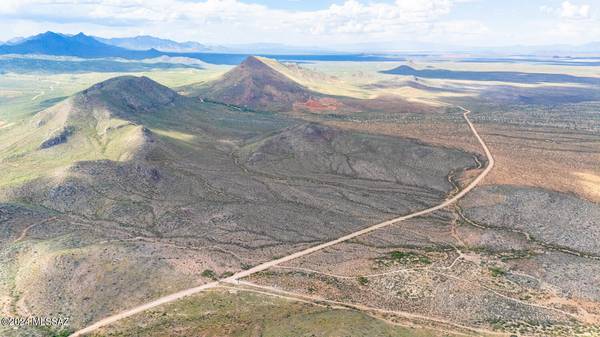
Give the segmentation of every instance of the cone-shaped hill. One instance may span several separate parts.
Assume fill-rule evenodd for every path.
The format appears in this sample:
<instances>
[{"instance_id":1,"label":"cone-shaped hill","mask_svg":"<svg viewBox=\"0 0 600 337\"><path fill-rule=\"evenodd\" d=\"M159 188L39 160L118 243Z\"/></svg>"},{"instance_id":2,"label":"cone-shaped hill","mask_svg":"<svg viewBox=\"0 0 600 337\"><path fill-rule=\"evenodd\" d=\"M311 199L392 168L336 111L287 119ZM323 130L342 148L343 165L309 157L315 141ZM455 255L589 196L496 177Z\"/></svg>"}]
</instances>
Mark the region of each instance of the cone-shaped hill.
<instances>
[{"instance_id":1,"label":"cone-shaped hill","mask_svg":"<svg viewBox=\"0 0 600 337\"><path fill-rule=\"evenodd\" d=\"M131 153L135 147L141 146L145 139L149 134L138 121L146 115L160 112L170 108L186 106L186 99L170 89L153 81L146 77L123 76L110 79L96 84L91 87L76 94L52 107L37 114L24 132L26 136L23 140L32 146L39 142L39 149L48 149L74 140L78 144L73 144L73 150L86 147L85 145L100 146L96 149L105 152L116 147L123 151ZM112 159L120 159L112 156L108 156ZM45 138L40 141L39 137Z\"/></svg>"},{"instance_id":2,"label":"cone-shaped hill","mask_svg":"<svg viewBox=\"0 0 600 337\"><path fill-rule=\"evenodd\" d=\"M164 108L169 105L174 105L182 101L180 96L175 92L169 88L158 83L146 77L122 76L101 82L75 95L75 99L82 105L82 108L95 109L99 107L103 107L117 114L124 113L150 113Z\"/></svg>"},{"instance_id":3,"label":"cone-shaped hill","mask_svg":"<svg viewBox=\"0 0 600 337\"><path fill-rule=\"evenodd\" d=\"M266 63L263 59L251 56L217 80L198 86L192 90L192 95L199 96L207 99L259 110L276 111L291 110L295 103L308 101L312 96L319 95L289 78Z\"/></svg>"},{"instance_id":4,"label":"cone-shaped hill","mask_svg":"<svg viewBox=\"0 0 600 337\"><path fill-rule=\"evenodd\" d=\"M350 97L330 95L314 90L298 82L298 77L308 76L307 81L313 83L317 75L327 79L326 75L302 68L296 65L290 66L280 63L275 60L259 57L250 56L246 60L217 79L206 83L195 84L183 87L181 91L186 95L256 110L279 112L299 111L318 112L351 112L370 111L419 112L431 110L425 106L408 102L399 97L383 97L375 99L361 99Z\"/></svg>"},{"instance_id":5,"label":"cone-shaped hill","mask_svg":"<svg viewBox=\"0 0 600 337\"><path fill-rule=\"evenodd\" d=\"M12 185L47 175L55 169L64 168L78 161L103 160L122 161L132 159L149 149L154 140L152 134L140 121L144 115L158 113L170 107L185 105L186 98L180 96L172 90L144 77L125 76L111 79L97 84L72 96L53 106L36 114L31 120L25 121L0 136L0 157L4 173L0 181L0 185Z\"/></svg>"},{"instance_id":6,"label":"cone-shaped hill","mask_svg":"<svg viewBox=\"0 0 600 337\"><path fill-rule=\"evenodd\" d=\"M132 121L138 120L144 116L170 108L181 107L187 104L188 99L179 95L172 90L146 77L121 76L98 83L72 96L66 100L38 114L41 125L52 119L57 119L67 124L77 124L81 126L90 126L90 124L102 124L110 119L120 119Z\"/></svg>"}]
</instances>

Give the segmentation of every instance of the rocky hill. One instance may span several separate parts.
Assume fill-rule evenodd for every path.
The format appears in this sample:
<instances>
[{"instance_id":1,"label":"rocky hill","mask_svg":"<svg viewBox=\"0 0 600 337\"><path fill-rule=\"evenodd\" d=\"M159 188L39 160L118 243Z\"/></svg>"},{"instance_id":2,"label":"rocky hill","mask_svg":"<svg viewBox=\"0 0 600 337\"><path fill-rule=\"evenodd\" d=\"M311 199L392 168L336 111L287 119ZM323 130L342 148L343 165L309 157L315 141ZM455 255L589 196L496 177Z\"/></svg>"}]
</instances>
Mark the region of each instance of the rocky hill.
<instances>
[{"instance_id":1,"label":"rocky hill","mask_svg":"<svg viewBox=\"0 0 600 337\"><path fill-rule=\"evenodd\" d=\"M310 88L300 83L331 82L327 85L336 86L335 78L292 64L282 64L275 60L260 57L250 56L242 63L219 78L210 82L190 85L180 89L183 94L254 110L260 111L283 112L334 113L343 114L347 113L376 111L413 112L427 112L434 111L431 107L421 104L411 103L398 96L377 97L372 99L363 99L327 94Z\"/></svg>"},{"instance_id":2,"label":"rocky hill","mask_svg":"<svg viewBox=\"0 0 600 337\"><path fill-rule=\"evenodd\" d=\"M304 102L317 94L297 83L271 67L260 58L251 56L239 65L218 79L199 87L195 90L197 96L217 101L257 110L277 111L282 110L291 110L296 102Z\"/></svg>"}]
</instances>

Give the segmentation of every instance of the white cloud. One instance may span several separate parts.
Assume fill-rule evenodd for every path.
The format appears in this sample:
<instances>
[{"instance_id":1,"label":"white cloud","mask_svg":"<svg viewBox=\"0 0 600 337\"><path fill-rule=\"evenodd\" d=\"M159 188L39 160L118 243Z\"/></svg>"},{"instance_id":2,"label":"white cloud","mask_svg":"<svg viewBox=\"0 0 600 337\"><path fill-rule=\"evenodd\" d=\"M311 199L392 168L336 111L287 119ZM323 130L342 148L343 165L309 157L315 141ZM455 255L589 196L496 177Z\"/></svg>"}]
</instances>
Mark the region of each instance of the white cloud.
<instances>
[{"instance_id":1,"label":"white cloud","mask_svg":"<svg viewBox=\"0 0 600 337\"><path fill-rule=\"evenodd\" d=\"M315 12L296 13L294 19L299 23L304 23L310 26L310 31L316 33L366 33L383 32L389 30L403 30L410 29L410 26L434 21L449 13L452 7L456 1L446 0L419 0L407 1L397 0L394 4L380 3L370 3L366 4L355 0L349 0L341 5L332 5L328 9Z\"/></svg>"},{"instance_id":2,"label":"white cloud","mask_svg":"<svg viewBox=\"0 0 600 337\"><path fill-rule=\"evenodd\" d=\"M541 11L547 13L559 16L560 18L565 19L576 20L589 19L591 15L591 6L588 4L575 4L568 1L564 1L559 8L552 7L548 6L540 6Z\"/></svg>"},{"instance_id":3,"label":"white cloud","mask_svg":"<svg viewBox=\"0 0 600 337\"><path fill-rule=\"evenodd\" d=\"M545 36L554 42L559 41L563 41L570 44L579 44L592 41L596 41L600 39L600 19L592 6L585 3L575 3L568 1L563 1L560 7L551 7L543 6L540 8L542 12L553 15L555 19L547 23L547 27L543 29L545 32Z\"/></svg>"},{"instance_id":4,"label":"white cloud","mask_svg":"<svg viewBox=\"0 0 600 337\"><path fill-rule=\"evenodd\" d=\"M590 6L586 4L579 5L573 4L568 1L566 1L561 4L560 16L564 18L571 19L585 19L589 18L590 14Z\"/></svg>"},{"instance_id":5,"label":"white cloud","mask_svg":"<svg viewBox=\"0 0 600 337\"><path fill-rule=\"evenodd\" d=\"M445 42L449 42L458 43L462 41L467 42L472 39L477 39L489 32L488 27L479 21L471 21L464 20L460 21L447 21L438 23L432 26L431 34L439 40L445 37L451 41L446 40Z\"/></svg>"},{"instance_id":6,"label":"white cloud","mask_svg":"<svg viewBox=\"0 0 600 337\"><path fill-rule=\"evenodd\" d=\"M32 26L67 27L71 28L78 22L83 27L120 27L114 30L119 35L129 35L143 32L178 39L214 40L226 38L232 40L223 42L239 42L255 40L304 43L330 41L349 42L357 40L416 38L427 35L436 28L458 3L472 0L397 0L393 3L362 0L348 0L341 4L334 4L325 9L308 11L298 11L274 9L263 5L235 0L208 0L200 1L178 0L19 0L0 0L0 20L8 24L8 20L30 21ZM455 27L460 30L461 25L454 23ZM461 34L455 29L451 34Z\"/></svg>"}]
</instances>

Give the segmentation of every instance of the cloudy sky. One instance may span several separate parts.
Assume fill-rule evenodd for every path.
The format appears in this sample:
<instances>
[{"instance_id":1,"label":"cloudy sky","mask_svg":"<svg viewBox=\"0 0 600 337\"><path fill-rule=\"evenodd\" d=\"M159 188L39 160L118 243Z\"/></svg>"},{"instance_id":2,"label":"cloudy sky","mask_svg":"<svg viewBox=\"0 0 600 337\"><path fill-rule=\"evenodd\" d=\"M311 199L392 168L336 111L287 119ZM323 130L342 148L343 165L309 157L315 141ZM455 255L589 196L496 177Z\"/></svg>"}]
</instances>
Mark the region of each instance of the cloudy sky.
<instances>
[{"instance_id":1,"label":"cloudy sky","mask_svg":"<svg viewBox=\"0 0 600 337\"><path fill-rule=\"evenodd\" d=\"M375 0L126 0L0 0L0 40L6 40L16 36L27 36L49 30L66 33L82 32L105 37L119 37L147 34L181 41L190 40L214 44L270 42L294 45L326 46L365 43L383 43L395 48L418 43L471 46L537 45L546 44L580 44L600 40L600 0Z\"/></svg>"}]
</instances>

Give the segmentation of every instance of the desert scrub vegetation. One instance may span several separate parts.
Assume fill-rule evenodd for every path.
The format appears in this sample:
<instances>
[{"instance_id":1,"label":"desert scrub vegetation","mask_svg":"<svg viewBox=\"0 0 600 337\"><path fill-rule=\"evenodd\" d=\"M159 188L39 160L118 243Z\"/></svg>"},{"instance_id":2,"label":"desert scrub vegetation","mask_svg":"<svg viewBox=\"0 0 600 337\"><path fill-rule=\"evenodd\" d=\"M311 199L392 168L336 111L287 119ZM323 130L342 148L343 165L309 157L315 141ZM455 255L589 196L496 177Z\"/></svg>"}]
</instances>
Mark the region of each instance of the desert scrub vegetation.
<instances>
[{"instance_id":1,"label":"desert scrub vegetation","mask_svg":"<svg viewBox=\"0 0 600 337\"><path fill-rule=\"evenodd\" d=\"M71 335L74 331L68 330L64 330L57 332L50 336L53 337L67 337Z\"/></svg>"},{"instance_id":2,"label":"desert scrub vegetation","mask_svg":"<svg viewBox=\"0 0 600 337\"><path fill-rule=\"evenodd\" d=\"M393 337L428 337L439 336L439 332L425 328L407 328L393 325L356 311L326 308L240 291L234 294L223 291L210 291L163 306L152 312L145 312L134 318L128 318L98 332L95 336L117 336L121 337L136 336L160 337L170 335L174 330L185 331L185 336L234 336L247 337L254 336L257 330L263 337L296 336L313 336L317 337L334 336L345 336L368 337L372 336ZM138 324L141 319L146 323L142 327ZM448 337L456 337L454 333L447 333Z\"/></svg>"},{"instance_id":3,"label":"desert scrub vegetation","mask_svg":"<svg viewBox=\"0 0 600 337\"><path fill-rule=\"evenodd\" d=\"M368 278L364 276L359 276L357 279L358 283L363 286L368 284L369 282Z\"/></svg>"},{"instance_id":4,"label":"desert scrub vegetation","mask_svg":"<svg viewBox=\"0 0 600 337\"><path fill-rule=\"evenodd\" d=\"M535 252L527 250L514 250L514 249L507 252L500 253L499 256L500 260L504 262L512 260L525 259L535 256Z\"/></svg>"},{"instance_id":5,"label":"desert scrub vegetation","mask_svg":"<svg viewBox=\"0 0 600 337\"><path fill-rule=\"evenodd\" d=\"M432 263L430 258L426 255L413 252L399 251L392 251L388 256L380 258L376 261L380 264L386 266L393 264L411 265L412 264L428 265Z\"/></svg>"},{"instance_id":6,"label":"desert scrub vegetation","mask_svg":"<svg viewBox=\"0 0 600 337\"><path fill-rule=\"evenodd\" d=\"M208 278L214 280L218 279L217 278L217 273L210 269L205 269L201 274L202 277Z\"/></svg>"},{"instance_id":7,"label":"desert scrub vegetation","mask_svg":"<svg viewBox=\"0 0 600 337\"><path fill-rule=\"evenodd\" d=\"M492 277L500 277L506 275L506 271L503 269L499 267L495 266L491 267L489 267L489 271Z\"/></svg>"}]
</instances>

